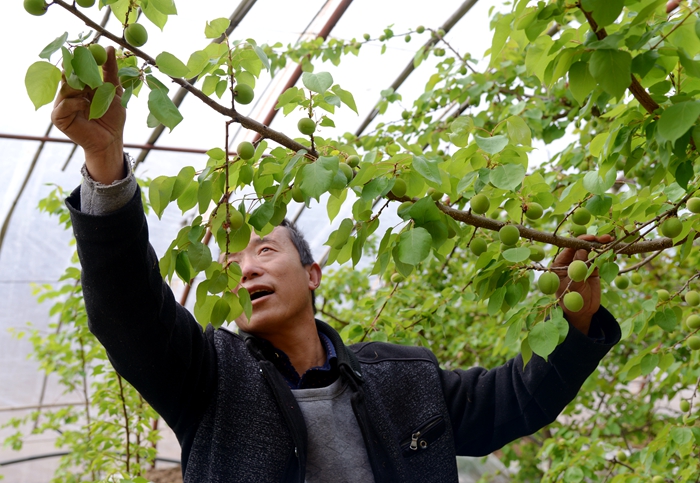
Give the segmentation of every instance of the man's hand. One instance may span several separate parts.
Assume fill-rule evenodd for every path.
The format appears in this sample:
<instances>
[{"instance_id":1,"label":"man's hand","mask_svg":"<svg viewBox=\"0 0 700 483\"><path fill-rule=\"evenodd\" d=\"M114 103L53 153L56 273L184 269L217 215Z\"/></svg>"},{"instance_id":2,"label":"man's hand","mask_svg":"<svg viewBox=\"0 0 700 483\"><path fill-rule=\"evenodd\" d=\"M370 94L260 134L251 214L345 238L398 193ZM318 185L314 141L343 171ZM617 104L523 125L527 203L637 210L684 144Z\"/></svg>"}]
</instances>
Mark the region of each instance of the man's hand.
<instances>
[{"instance_id":1,"label":"man's hand","mask_svg":"<svg viewBox=\"0 0 700 483\"><path fill-rule=\"evenodd\" d=\"M577 260L587 261L589 250L581 249L565 248L556 258L552 264L554 271L560 277L560 285L557 291L557 297L561 296L567 287L572 291L578 292L582 295L584 302L583 308L577 312L570 312L560 300L560 304L568 321L581 332L587 335L592 317L598 310L600 306L600 297L601 293L600 280L597 267L587 279L581 282L572 282L569 288L570 281L566 269L572 261ZM577 238L588 241L596 241L603 244L613 241L611 235L603 235L599 237L592 235L582 235Z\"/></svg>"},{"instance_id":2,"label":"man's hand","mask_svg":"<svg viewBox=\"0 0 700 483\"><path fill-rule=\"evenodd\" d=\"M64 79L55 102L51 118L54 125L85 151L87 171L94 180L104 184L109 184L125 177L123 154L123 132L127 111L121 106L121 98L123 91L118 79L118 70L114 48L110 46L107 50L108 58L103 67L104 82L109 82L116 86L116 94L107 112L99 119L89 119L90 104L95 91L88 87L80 91L74 89L67 84Z\"/></svg>"}]
</instances>

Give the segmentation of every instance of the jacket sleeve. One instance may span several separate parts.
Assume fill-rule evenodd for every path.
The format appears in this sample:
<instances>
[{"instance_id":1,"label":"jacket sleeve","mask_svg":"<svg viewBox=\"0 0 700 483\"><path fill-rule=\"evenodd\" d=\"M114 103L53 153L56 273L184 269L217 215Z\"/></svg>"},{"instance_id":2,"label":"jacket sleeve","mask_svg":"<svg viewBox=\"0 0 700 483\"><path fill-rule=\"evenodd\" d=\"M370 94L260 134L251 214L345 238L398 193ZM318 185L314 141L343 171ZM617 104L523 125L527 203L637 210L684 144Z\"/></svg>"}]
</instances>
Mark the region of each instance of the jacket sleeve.
<instances>
[{"instance_id":1,"label":"jacket sleeve","mask_svg":"<svg viewBox=\"0 0 700 483\"><path fill-rule=\"evenodd\" d=\"M115 369L136 388L173 429L181 442L190 438L208 402L214 393L216 384L216 358L211 327L205 333L189 312L176 302L171 291L161 278L156 255L148 240L148 229L141 201L141 193L138 189L129 202L120 209L105 215L91 215L80 212L80 187L65 201L71 213L73 228L82 269L82 285L90 330L104 346Z\"/></svg>"},{"instance_id":2,"label":"jacket sleeve","mask_svg":"<svg viewBox=\"0 0 700 483\"><path fill-rule=\"evenodd\" d=\"M524 370L521 354L496 369L488 370L478 367L467 370L440 370L443 389L454 432L457 454L465 456L484 456L518 438L535 432L555 420L568 403L572 401L587 378L596 368L600 360L620 340L620 329L614 317L602 306L594 316L591 326L593 331L604 334L604 341L596 342L571 326L566 338L549 357L547 361L534 354Z\"/></svg>"}]
</instances>

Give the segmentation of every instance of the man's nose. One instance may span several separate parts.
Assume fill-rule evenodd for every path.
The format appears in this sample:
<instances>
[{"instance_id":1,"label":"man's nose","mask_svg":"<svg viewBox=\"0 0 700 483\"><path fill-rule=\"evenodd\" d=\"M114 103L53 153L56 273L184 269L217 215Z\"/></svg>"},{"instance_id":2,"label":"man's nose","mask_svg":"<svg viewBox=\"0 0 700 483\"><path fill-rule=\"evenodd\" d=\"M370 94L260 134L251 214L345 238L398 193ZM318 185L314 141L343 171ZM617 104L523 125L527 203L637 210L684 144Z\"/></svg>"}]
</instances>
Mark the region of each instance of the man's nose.
<instances>
[{"instance_id":1,"label":"man's nose","mask_svg":"<svg viewBox=\"0 0 700 483\"><path fill-rule=\"evenodd\" d=\"M241 283L252 280L258 277L262 274L262 270L258 263L254 259L246 258L238 262L241 269Z\"/></svg>"}]
</instances>

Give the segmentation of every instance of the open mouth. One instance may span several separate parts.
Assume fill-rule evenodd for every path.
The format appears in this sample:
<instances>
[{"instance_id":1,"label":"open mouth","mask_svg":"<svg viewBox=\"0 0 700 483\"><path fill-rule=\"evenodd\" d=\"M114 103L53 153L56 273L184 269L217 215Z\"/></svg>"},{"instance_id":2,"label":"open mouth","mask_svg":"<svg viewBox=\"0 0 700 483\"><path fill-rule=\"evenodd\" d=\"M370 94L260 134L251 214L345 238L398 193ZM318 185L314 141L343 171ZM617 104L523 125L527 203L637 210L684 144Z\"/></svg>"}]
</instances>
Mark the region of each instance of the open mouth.
<instances>
[{"instance_id":1,"label":"open mouth","mask_svg":"<svg viewBox=\"0 0 700 483\"><path fill-rule=\"evenodd\" d=\"M262 290L264 291L257 291L253 293L250 295L251 301L251 302L263 297L273 294L273 292L271 291L266 291Z\"/></svg>"}]
</instances>

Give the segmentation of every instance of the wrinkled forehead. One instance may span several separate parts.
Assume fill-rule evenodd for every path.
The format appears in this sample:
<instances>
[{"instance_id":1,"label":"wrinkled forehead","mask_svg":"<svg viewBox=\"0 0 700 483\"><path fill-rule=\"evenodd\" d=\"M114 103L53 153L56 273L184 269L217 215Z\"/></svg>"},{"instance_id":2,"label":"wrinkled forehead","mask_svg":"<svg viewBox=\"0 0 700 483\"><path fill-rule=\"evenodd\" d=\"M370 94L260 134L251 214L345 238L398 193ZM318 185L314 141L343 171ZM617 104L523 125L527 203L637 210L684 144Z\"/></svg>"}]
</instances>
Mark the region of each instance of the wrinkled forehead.
<instances>
[{"instance_id":1,"label":"wrinkled forehead","mask_svg":"<svg viewBox=\"0 0 700 483\"><path fill-rule=\"evenodd\" d=\"M283 247L294 247L286 227L278 226L273 229L273 231L262 237L253 231L248 244L246 248L242 251L229 254L229 258L235 257L250 250L254 250L259 245L267 243L271 243ZM225 254L222 253L222 259Z\"/></svg>"}]
</instances>

